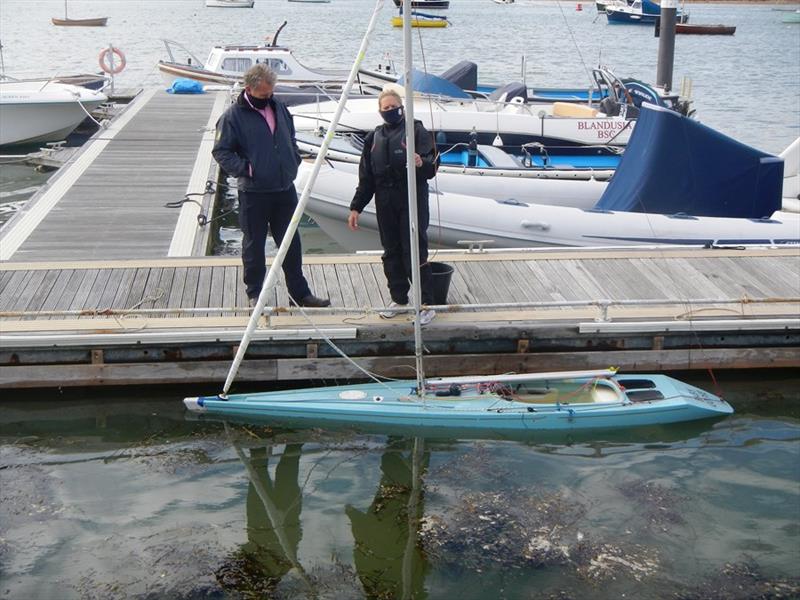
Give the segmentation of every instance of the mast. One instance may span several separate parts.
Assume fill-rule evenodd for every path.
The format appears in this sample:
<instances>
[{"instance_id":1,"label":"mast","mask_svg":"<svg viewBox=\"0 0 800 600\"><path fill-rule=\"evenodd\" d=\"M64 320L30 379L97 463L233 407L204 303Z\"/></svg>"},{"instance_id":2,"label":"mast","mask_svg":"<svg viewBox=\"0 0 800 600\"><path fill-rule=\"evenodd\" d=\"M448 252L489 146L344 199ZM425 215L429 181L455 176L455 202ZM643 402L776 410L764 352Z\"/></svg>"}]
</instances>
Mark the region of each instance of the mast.
<instances>
[{"instance_id":1,"label":"mast","mask_svg":"<svg viewBox=\"0 0 800 600\"><path fill-rule=\"evenodd\" d=\"M65 20L68 20L67 7L67 1L69 0L64 0L65 18Z\"/></svg>"},{"instance_id":2,"label":"mast","mask_svg":"<svg viewBox=\"0 0 800 600\"><path fill-rule=\"evenodd\" d=\"M352 88L367 49L370 37L374 30L378 15L384 4L384 0L377 0L374 11L338 103L336 111L330 123L319 152L314 162L311 174L306 183L281 244L272 263L263 283L262 288L231 366L221 393L220 397L225 398L235 378L260 318L269 292L277 281L278 274L309 199L312 188L324 161L335 131L345 106L346 100Z\"/></svg>"},{"instance_id":3,"label":"mast","mask_svg":"<svg viewBox=\"0 0 800 600\"><path fill-rule=\"evenodd\" d=\"M417 381L417 388L419 396L424 396L424 375L422 355L422 339L420 319L421 292L420 285L419 243L416 180L414 125L414 101L412 81L411 24L412 13L411 8L411 0L403 0L404 81L405 89L405 120L409 225L411 269L412 286L411 287L414 317L415 366Z\"/></svg>"}]
</instances>

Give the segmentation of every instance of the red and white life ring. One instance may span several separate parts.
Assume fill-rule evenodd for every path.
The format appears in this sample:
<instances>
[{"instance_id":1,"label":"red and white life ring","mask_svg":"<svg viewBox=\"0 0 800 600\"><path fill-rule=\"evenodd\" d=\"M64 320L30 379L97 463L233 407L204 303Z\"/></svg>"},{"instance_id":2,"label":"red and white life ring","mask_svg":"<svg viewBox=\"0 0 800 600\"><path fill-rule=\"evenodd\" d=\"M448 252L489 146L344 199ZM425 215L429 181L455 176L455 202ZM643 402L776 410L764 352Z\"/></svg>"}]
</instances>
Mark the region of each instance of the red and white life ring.
<instances>
[{"instance_id":1,"label":"red and white life ring","mask_svg":"<svg viewBox=\"0 0 800 600\"><path fill-rule=\"evenodd\" d=\"M118 74L126 67L126 59L124 53L119 49L111 46L101 51L98 58L100 68L105 72L109 74ZM112 58L114 56L117 58Z\"/></svg>"}]
</instances>

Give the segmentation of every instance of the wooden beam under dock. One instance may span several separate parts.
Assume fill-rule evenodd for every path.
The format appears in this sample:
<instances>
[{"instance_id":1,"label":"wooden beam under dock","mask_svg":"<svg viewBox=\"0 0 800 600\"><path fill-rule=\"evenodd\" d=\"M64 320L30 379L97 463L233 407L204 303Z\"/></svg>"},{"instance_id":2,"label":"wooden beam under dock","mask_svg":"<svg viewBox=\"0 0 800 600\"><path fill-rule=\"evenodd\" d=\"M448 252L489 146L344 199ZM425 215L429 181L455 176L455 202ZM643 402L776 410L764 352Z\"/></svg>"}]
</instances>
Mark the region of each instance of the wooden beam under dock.
<instances>
[{"instance_id":1,"label":"wooden beam under dock","mask_svg":"<svg viewBox=\"0 0 800 600\"><path fill-rule=\"evenodd\" d=\"M689 248L575 249L476 252L438 251L431 259L454 266L447 307L441 307L434 322L424 329L428 376L596 368L615 366L627 371L783 367L800 367L800 248L712 249ZM15 388L223 382L248 316L239 257L207 257L104 261L10 262L0 264L0 388ZM334 307L331 311L289 309L286 288L279 281L237 382L343 380L365 376L325 343L326 336L368 371L391 377L413 377L413 339L410 317L382 320L375 312L390 301L378 255L306 255L304 269L315 293L331 297Z\"/></svg>"}]
</instances>

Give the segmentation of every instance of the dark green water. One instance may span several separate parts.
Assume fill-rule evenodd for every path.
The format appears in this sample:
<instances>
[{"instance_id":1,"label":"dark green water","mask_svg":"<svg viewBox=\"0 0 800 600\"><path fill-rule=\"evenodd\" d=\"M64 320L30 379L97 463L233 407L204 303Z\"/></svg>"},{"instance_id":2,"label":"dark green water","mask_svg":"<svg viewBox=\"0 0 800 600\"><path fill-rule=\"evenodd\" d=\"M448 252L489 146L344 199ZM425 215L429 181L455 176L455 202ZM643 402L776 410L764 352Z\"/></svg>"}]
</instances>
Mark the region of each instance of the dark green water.
<instances>
[{"instance_id":1,"label":"dark green water","mask_svg":"<svg viewBox=\"0 0 800 600\"><path fill-rule=\"evenodd\" d=\"M0 597L33 599L100 598L522 598L751 598L800 596L800 377L773 372L716 374L721 388L738 413L726 420L574 438L564 436L520 441L403 438L353 432L287 431L252 425L187 420L180 399L188 390L109 395L70 393L5 399L0 410ZM707 376L681 376L711 389Z\"/></svg>"}]
</instances>

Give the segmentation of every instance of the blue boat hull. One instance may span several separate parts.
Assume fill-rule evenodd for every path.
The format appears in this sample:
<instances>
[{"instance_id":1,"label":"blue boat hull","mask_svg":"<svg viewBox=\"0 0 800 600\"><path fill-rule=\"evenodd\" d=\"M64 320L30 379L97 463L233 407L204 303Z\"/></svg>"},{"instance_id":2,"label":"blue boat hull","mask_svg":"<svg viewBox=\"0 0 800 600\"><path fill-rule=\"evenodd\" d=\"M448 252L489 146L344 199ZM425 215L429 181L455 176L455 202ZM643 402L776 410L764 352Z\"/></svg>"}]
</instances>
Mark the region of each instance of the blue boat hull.
<instances>
[{"instance_id":1,"label":"blue boat hull","mask_svg":"<svg viewBox=\"0 0 800 600\"><path fill-rule=\"evenodd\" d=\"M723 416L734 412L729 405L712 394L662 375L628 377L537 380L535 394L519 393L519 387L510 385L499 388L484 384L452 394L446 389L432 392L423 399L416 395L414 380L379 384L375 383L286 391L232 395L226 399L215 396L185 399L186 406L194 412L237 420L253 420L306 426L391 427L409 428L417 432L449 430L479 434L493 433L497 435L547 431L562 432L669 424ZM631 389L625 382L648 382L640 389Z\"/></svg>"},{"instance_id":2,"label":"blue boat hull","mask_svg":"<svg viewBox=\"0 0 800 600\"><path fill-rule=\"evenodd\" d=\"M644 24L651 25L655 24L656 20L661 15L654 15L639 13L634 14L625 12L613 11L607 11L606 13L608 22L614 24Z\"/></svg>"}]
</instances>

